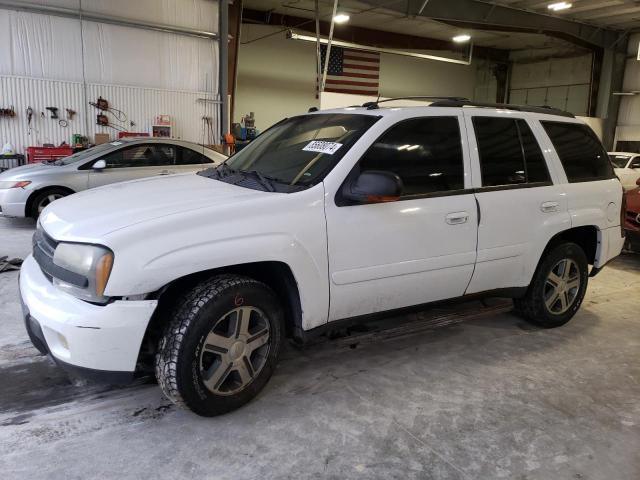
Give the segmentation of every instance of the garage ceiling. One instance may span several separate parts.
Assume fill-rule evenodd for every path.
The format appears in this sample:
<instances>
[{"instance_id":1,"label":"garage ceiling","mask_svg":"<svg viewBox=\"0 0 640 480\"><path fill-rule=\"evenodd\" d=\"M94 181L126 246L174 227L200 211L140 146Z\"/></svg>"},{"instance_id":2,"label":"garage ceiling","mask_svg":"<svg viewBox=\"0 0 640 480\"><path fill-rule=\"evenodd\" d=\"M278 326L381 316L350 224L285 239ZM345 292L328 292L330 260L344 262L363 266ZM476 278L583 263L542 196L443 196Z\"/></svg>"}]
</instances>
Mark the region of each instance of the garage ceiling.
<instances>
[{"instance_id":1,"label":"garage ceiling","mask_svg":"<svg viewBox=\"0 0 640 480\"><path fill-rule=\"evenodd\" d=\"M382 6L372 6L369 2L354 0L340 0L339 11L348 13L351 17L347 25L336 25L337 29L346 28L350 25L384 31L438 39L447 41L459 33L472 31L474 43L479 46L518 51L529 51L533 56L542 55L568 55L585 52L585 50L563 39L535 33L486 30L475 30L452 25L445 22L396 10L406 4L406 0L390 0L379 2ZM272 12L280 14L313 19L315 0L243 0L243 8ZM333 0L319 0L321 19L327 21L331 19Z\"/></svg>"},{"instance_id":2,"label":"garage ceiling","mask_svg":"<svg viewBox=\"0 0 640 480\"><path fill-rule=\"evenodd\" d=\"M506 6L565 18L601 27L623 30L640 30L640 1L632 0L567 0L567 3L573 3L571 8L555 12L549 10L548 5L557 1L555 0L542 1L538 0L496 0L492 2L487 2Z\"/></svg>"}]
</instances>

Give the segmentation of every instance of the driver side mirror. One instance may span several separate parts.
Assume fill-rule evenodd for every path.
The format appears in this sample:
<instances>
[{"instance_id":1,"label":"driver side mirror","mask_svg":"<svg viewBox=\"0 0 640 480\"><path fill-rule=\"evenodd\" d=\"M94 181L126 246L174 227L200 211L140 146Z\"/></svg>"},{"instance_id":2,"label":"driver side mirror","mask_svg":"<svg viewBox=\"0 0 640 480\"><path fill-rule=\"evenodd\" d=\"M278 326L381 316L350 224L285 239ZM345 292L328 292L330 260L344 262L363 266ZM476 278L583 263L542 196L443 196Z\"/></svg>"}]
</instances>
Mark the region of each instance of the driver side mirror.
<instances>
[{"instance_id":1,"label":"driver side mirror","mask_svg":"<svg viewBox=\"0 0 640 480\"><path fill-rule=\"evenodd\" d=\"M92 168L97 171L100 171L106 168L106 162L104 159L100 159L93 164Z\"/></svg>"},{"instance_id":2,"label":"driver side mirror","mask_svg":"<svg viewBox=\"0 0 640 480\"><path fill-rule=\"evenodd\" d=\"M354 181L347 183L343 189L343 196L350 201L363 204L370 203L375 203L390 202L399 200L401 195L403 186L401 180L396 174L386 171L378 171L370 170L362 172Z\"/></svg>"}]
</instances>

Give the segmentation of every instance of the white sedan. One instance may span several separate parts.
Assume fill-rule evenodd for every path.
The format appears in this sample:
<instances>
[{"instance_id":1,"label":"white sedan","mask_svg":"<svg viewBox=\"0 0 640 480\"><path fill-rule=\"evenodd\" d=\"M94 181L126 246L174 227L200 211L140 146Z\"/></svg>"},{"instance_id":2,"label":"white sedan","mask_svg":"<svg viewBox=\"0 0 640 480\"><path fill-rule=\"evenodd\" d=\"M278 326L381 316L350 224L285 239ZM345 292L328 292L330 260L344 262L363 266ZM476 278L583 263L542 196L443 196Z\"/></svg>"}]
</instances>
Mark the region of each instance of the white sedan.
<instances>
[{"instance_id":1,"label":"white sedan","mask_svg":"<svg viewBox=\"0 0 640 480\"><path fill-rule=\"evenodd\" d=\"M630 190L637 187L636 182L640 177L640 154L628 152L609 152L609 156L614 168L615 173L620 179L625 190Z\"/></svg>"}]
</instances>

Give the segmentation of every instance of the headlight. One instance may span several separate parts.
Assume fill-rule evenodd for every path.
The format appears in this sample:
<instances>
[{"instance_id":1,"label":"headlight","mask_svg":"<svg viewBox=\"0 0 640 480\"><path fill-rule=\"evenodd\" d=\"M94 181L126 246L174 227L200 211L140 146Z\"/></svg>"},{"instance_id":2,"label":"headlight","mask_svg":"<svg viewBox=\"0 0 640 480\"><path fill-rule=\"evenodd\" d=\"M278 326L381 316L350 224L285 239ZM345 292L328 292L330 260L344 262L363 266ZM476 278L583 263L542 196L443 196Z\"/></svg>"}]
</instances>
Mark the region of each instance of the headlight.
<instances>
[{"instance_id":1,"label":"headlight","mask_svg":"<svg viewBox=\"0 0 640 480\"><path fill-rule=\"evenodd\" d=\"M31 184L31 181L0 181L0 189L22 188L23 188Z\"/></svg>"},{"instance_id":2,"label":"headlight","mask_svg":"<svg viewBox=\"0 0 640 480\"><path fill-rule=\"evenodd\" d=\"M105 247L94 245L70 243L60 243L54 251L53 264L86 279L85 286L80 286L77 281L54 277L52 282L61 289L74 296L87 301L97 303L106 303L109 299L103 295L112 269L114 257L113 252Z\"/></svg>"}]
</instances>

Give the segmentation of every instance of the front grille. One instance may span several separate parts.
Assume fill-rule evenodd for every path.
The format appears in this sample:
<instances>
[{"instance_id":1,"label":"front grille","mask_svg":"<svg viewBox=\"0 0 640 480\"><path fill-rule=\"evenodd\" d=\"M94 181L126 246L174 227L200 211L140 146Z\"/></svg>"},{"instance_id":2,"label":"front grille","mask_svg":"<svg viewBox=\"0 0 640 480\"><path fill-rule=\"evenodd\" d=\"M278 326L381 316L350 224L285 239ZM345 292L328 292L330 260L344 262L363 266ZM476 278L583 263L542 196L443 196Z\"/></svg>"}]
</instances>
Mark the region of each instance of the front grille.
<instances>
[{"instance_id":1,"label":"front grille","mask_svg":"<svg viewBox=\"0 0 640 480\"><path fill-rule=\"evenodd\" d=\"M39 265L45 276L52 282L52 272L51 274L54 253L58 243L43 231L39 226L33 236L33 257Z\"/></svg>"},{"instance_id":2,"label":"front grille","mask_svg":"<svg viewBox=\"0 0 640 480\"><path fill-rule=\"evenodd\" d=\"M81 275L70 271L55 264L53 260L54 254L59 243L45 233L43 229L38 227L33 237L33 256L46 278L51 282L54 277L65 282L85 289L88 285L88 279Z\"/></svg>"}]
</instances>

